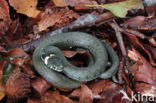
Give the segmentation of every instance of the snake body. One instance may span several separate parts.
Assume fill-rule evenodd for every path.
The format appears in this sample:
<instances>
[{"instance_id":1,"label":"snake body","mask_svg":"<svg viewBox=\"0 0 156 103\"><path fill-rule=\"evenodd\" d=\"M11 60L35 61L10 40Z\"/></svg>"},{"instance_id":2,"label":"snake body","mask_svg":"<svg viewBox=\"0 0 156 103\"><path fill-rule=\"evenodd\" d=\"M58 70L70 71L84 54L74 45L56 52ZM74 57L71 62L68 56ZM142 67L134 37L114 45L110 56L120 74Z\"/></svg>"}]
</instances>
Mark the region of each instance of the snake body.
<instances>
[{"instance_id":1,"label":"snake body","mask_svg":"<svg viewBox=\"0 0 156 103\"><path fill-rule=\"evenodd\" d=\"M109 78L113 76L114 76L117 71L117 66L118 68L119 62L118 57L114 50L107 44L104 42L102 42L98 39L86 33L78 32L67 32L69 33L64 33L55 35L45 39L39 45L35 50L33 54L33 64L37 72L42 76L48 81L54 85L60 88L66 88L71 89L76 88L80 86L80 82L87 82L99 77L105 79ZM92 63L91 63L86 67L77 67L69 63L67 59L65 58L60 49L65 49L70 47L77 48L88 49L90 53L92 59ZM56 58L57 56L59 61L60 58L63 68L61 71L61 73L56 70L52 70L50 67L45 64L41 58L43 54L54 54ZM109 58L112 63L111 67L107 70L106 69L108 60L108 56ZM49 56L46 60L50 58ZM54 55L50 56L53 57L53 56Z\"/></svg>"}]
</instances>

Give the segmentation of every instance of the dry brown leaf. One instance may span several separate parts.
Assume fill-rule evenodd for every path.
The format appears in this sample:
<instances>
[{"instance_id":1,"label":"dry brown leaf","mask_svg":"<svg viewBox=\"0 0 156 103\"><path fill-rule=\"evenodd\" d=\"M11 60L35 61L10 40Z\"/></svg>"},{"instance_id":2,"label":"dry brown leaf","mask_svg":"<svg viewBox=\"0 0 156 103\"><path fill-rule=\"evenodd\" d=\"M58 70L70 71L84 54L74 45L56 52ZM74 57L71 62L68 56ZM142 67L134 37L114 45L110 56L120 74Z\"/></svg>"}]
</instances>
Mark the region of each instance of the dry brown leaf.
<instances>
[{"instance_id":1,"label":"dry brown leaf","mask_svg":"<svg viewBox=\"0 0 156 103\"><path fill-rule=\"evenodd\" d=\"M8 56L13 57L24 57L28 56L26 52L23 50L19 48L16 48L12 49L8 52Z\"/></svg>"},{"instance_id":2,"label":"dry brown leaf","mask_svg":"<svg viewBox=\"0 0 156 103\"><path fill-rule=\"evenodd\" d=\"M131 18L126 21L125 20L123 24L120 25L123 26L124 28L137 30L139 25L144 21L145 17L143 16L138 16Z\"/></svg>"},{"instance_id":3,"label":"dry brown leaf","mask_svg":"<svg viewBox=\"0 0 156 103\"><path fill-rule=\"evenodd\" d=\"M21 66L24 73L28 74L31 78L34 78L35 77L33 69L28 65L25 65L25 64Z\"/></svg>"},{"instance_id":4,"label":"dry brown leaf","mask_svg":"<svg viewBox=\"0 0 156 103\"><path fill-rule=\"evenodd\" d=\"M27 103L43 103L40 99L36 98L28 98Z\"/></svg>"},{"instance_id":5,"label":"dry brown leaf","mask_svg":"<svg viewBox=\"0 0 156 103\"><path fill-rule=\"evenodd\" d=\"M75 5L80 4L84 5L85 4L92 4L92 1L90 0L53 0L54 4L59 7L61 7L70 6L75 7Z\"/></svg>"},{"instance_id":6,"label":"dry brown leaf","mask_svg":"<svg viewBox=\"0 0 156 103\"><path fill-rule=\"evenodd\" d=\"M40 12L40 11L36 9L37 3L39 1L35 0L9 0L10 5L19 13L27 15L29 17L36 18L37 16Z\"/></svg>"},{"instance_id":7,"label":"dry brown leaf","mask_svg":"<svg viewBox=\"0 0 156 103\"><path fill-rule=\"evenodd\" d=\"M69 19L76 18L78 17L78 14L75 13L71 10L66 10L64 9L60 11L56 10L53 11L49 9L45 9L47 10L41 14L41 19L38 23L38 28L37 26L38 31L42 31L47 29L49 27L54 26L57 22L57 24L61 24L65 23L66 19L68 19L67 22L69 22Z\"/></svg>"},{"instance_id":8,"label":"dry brown leaf","mask_svg":"<svg viewBox=\"0 0 156 103\"><path fill-rule=\"evenodd\" d=\"M64 0L53 0L54 4L59 7L66 7L67 5L66 1Z\"/></svg>"},{"instance_id":9,"label":"dry brown leaf","mask_svg":"<svg viewBox=\"0 0 156 103\"><path fill-rule=\"evenodd\" d=\"M87 50L77 51L66 50L62 50L62 51L65 57L66 56L68 58L72 58L73 57L77 54L84 54L89 52Z\"/></svg>"},{"instance_id":10,"label":"dry brown leaf","mask_svg":"<svg viewBox=\"0 0 156 103\"><path fill-rule=\"evenodd\" d=\"M135 88L138 93L140 93L145 96L145 95L148 96L156 97L156 85L154 85L143 83L136 83Z\"/></svg>"},{"instance_id":11,"label":"dry brown leaf","mask_svg":"<svg viewBox=\"0 0 156 103\"><path fill-rule=\"evenodd\" d=\"M70 99L69 98L64 96L59 93L59 91L54 91L52 92L50 91L46 93L43 98L44 98L45 103L76 103Z\"/></svg>"},{"instance_id":12,"label":"dry brown leaf","mask_svg":"<svg viewBox=\"0 0 156 103\"><path fill-rule=\"evenodd\" d=\"M150 62L153 66L156 66L156 64L150 52L145 48L143 43L134 35L129 34L128 36L127 34L127 37L130 42L135 48L136 49L142 53L146 55L148 55Z\"/></svg>"},{"instance_id":13,"label":"dry brown leaf","mask_svg":"<svg viewBox=\"0 0 156 103\"><path fill-rule=\"evenodd\" d=\"M92 92L85 84L81 84L81 88L80 99L79 98L80 103L93 103L93 99Z\"/></svg>"},{"instance_id":14,"label":"dry brown leaf","mask_svg":"<svg viewBox=\"0 0 156 103\"><path fill-rule=\"evenodd\" d=\"M126 99L128 102L126 103L129 103L130 99L129 101L129 98L126 93L121 86L108 80L100 80L102 81L94 82L93 82L88 86L89 88L92 92L92 96L94 99L98 99L101 100L100 103L102 102L103 103L115 103L115 101L117 101L116 103L118 103ZM77 88L79 89L75 89L70 95L70 97L74 97L79 98L81 94L81 89ZM124 98L124 96L126 97L127 95L127 98ZM114 98L119 98L115 100Z\"/></svg>"},{"instance_id":15,"label":"dry brown leaf","mask_svg":"<svg viewBox=\"0 0 156 103\"><path fill-rule=\"evenodd\" d=\"M7 62L5 61L1 61L0 64L0 100L2 100L4 98L5 94L5 88L3 84L2 83L2 77L5 65Z\"/></svg>"},{"instance_id":16,"label":"dry brown leaf","mask_svg":"<svg viewBox=\"0 0 156 103\"><path fill-rule=\"evenodd\" d=\"M24 63L24 59L22 58L16 58L12 60L11 59L11 63L17 66L22 66Z\"/></svg>"},{"instance_id":17,"label":"dry brown leaf","mask_svg":"<svg viewBox=\"0 0 156 103\"><path fill-rule=\"evenodd\" d=\"M147 31L145 30L151 31L156 30L156 17L148 17L146 18L145 18L143 22L138 26L138 29L140 30Z\"/></svg>"},{"instance_id":18,"label":"dry brown leaf","mask_svg":"<svg viewBox=\"0 0 156 103\"><path fill-rule=\"evenodd\" d=\"M132 55L129 54L133 54L132 53L136 55L134 56L138 58L136 62L138 63L136 63L138 66L139 67L134 69L138 69L134 71L136 71L134 74L134 79L137 83L137 81L141 82L141 81L146 83L155 85L156 83L156 68L155 68L148 62L146 60L139 52L134 49L131 51L129 49L128 54L128 55L133 61L133 59Z\"/></svg>"},{"instance_id":19,"label":"dry brown leaf","mask_svg":"<svg viewBox=\"0 0 156 103\"><path fill-rule=\"evenodd\" d=\"M6 0L0 0L0 39L1 37L1 36L5 34L5 33L8 29L8 27L11 21L9 14L9 8L8 4Z\"/></svg>"},{"instance_id":20,"label":"dry brown leaf","mask_svg":"<svg viewBox=\"0 0 156 103\"><path fill-rule=\"evenodd\" d=\"M32 86L34 90L38 92L40 96L44 95L44 94L51 86L51 84L47 82L44 78L40 77L36 78L36 79L32 81Z\"/></svg>"}]
</instances>

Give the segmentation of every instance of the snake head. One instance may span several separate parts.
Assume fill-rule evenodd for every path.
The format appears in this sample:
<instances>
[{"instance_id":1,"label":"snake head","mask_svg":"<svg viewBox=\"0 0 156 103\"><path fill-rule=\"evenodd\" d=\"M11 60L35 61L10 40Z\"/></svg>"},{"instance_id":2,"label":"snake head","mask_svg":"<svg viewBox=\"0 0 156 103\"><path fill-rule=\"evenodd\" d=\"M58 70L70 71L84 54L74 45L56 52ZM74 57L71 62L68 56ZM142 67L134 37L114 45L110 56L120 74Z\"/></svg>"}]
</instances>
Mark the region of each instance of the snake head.
<instances>
[{"instance_id":1,"label":"snake head","mask_svg":"<svg viewBox=\"0 0 156 103\"><path fill-rule=\"evenodd\" d=\"M53 54L42 54L41 57L42 60L47 67L58 72L62 72L64 67L62 61L59 57L52 53Z\"/></svg>"}]
</instances>

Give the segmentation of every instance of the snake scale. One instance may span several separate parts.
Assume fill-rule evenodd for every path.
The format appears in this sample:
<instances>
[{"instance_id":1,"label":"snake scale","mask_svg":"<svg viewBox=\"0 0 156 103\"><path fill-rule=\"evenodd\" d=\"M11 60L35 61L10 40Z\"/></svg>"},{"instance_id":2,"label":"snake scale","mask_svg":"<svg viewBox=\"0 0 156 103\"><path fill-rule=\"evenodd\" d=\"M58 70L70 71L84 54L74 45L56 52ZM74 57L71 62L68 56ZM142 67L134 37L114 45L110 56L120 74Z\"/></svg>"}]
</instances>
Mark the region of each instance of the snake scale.
<instances>
[{"instance_id":1,"label":"snake scale","mask_svg":"<svg viewBox=\"0 0 156 103\"><path fill-rule=\"evenodd\" d=\"M94 37L89 34L81 32L70 32L66 33L63 33L55 35L52 36L43 40L35 50L33 54L33 64L37 72L56 87L63 88L71 89L79 87L81 82L85 83L99 77L103 79L105 79L113 77L116 73L118 68L119 62L118 57L116 53L111 46L110 46L104 42L102 42L98 39ZM67 49L72 47L73 48L80 48L89 50L91 56L89 57L91 58L90 62L87 67L77 67L69 63L67 59L64 56L61 51L61 49ZM108 59L109 61L110 59L111 65L106 71Z\"/></svg>"}]
</instances>

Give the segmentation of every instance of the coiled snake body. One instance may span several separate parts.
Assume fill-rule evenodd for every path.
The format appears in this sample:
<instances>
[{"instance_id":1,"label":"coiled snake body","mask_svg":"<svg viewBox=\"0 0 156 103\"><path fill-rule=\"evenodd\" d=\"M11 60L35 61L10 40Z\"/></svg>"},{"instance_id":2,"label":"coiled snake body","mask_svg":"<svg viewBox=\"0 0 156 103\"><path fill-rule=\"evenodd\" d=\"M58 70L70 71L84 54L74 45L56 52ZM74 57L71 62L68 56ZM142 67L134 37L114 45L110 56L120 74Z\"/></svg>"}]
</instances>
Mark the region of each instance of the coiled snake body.
<instances>
[{"instance_id":1,"label":"coiled snake body","mask_svg":"<svg viewBox=\"0 0 156 103\"><path fill-rule=\"evenodd\" d=\"M45 39L40 44L35 50L33 54L33 64L38 73L42 76L48 81L54 85L60 88L66 88L71 89L76 88L80 86L80 82L85 82L90 81L98 77L105 79L109 78L113 76L114 76L117 71L117 66L118 68L119 62L118 57L114 50L107 44L104 42L103 44L101 41L94 37L86 33L78 32L67 32L69 33L64 33L55 35ZM90 53L91 57L91 63L86 67L77 67L69 63L62 53L60 49L71 48L69 47L77 48L88 49ZM106 70L108 59L109 56L111 63L111 67L107 70Z\"/></svg>"}]
</instances>

